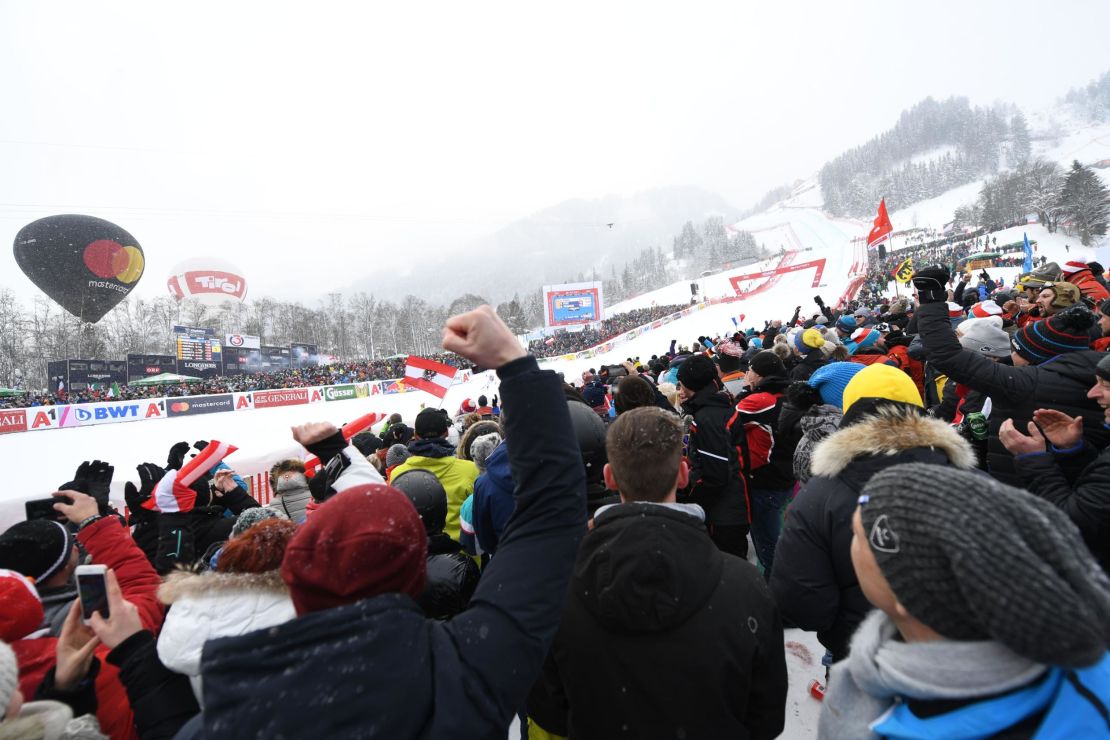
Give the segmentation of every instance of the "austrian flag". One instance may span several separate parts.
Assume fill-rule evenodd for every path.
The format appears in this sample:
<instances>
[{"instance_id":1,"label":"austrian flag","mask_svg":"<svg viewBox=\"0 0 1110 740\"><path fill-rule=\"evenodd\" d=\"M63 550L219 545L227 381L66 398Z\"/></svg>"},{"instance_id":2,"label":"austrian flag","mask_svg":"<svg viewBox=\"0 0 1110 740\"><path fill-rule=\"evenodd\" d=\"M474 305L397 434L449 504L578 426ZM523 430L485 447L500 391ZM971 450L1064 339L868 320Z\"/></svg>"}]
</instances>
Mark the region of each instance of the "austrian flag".
<instances>
[{"instance_id":1,"label":"austrian flag","mask_svg":"<svg viewBox=\"0 0 1110 740\"><path fill-rule=\"evenodd\" d=\"M198 455L184 464L180 470L168 470L156 486L152 497L143 503L143 508L166 513L185 512L193 511L196 501L196 491L191 487L195 482L217 465L226 457L239 448L213 439Z\"/></svg>"},{"instance_id":2,"label":"austrian flag","mask_svg":"<svg viewBox=\"0 0 1110 740\"><path fill-rule=\"evenodd\" d=\"M414 356L409 356L406 363L404 384L410 387L425 391L440 398L444 398L453 381L458 368L431 360Z\"/></svg>"}]
</instances>

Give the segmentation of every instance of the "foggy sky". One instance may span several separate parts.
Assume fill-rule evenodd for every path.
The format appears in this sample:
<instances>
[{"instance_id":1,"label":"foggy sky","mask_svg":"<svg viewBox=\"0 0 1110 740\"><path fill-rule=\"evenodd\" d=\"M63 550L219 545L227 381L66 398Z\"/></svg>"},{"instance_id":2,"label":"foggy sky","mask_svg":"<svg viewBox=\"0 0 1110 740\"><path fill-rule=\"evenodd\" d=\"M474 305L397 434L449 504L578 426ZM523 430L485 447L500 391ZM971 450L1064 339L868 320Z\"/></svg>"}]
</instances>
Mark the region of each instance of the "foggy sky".
<instances>
[{"instance_id":1,"label":"foggy sky","mask_svg":"<svg viewBox=\"0 0 1110 740\"><path fill-rule=\"evenodd\" d=\"M1106 71L1105 33L1110 24L1110 2L1078 2L563 3L543 6L529 3L147 2L0 3L0 163L0 283L26 300L38 292L16 267L9 246L22 225L52 213L89 213L117 222L137 237L147 254L147 271L135 294L161 295L171 265L189 256L219 255L242 266L251 284L250 296L301 297L307 304L365 274L379 275L443 252L559 201L682 183L701 186L744 208L773 186L811 175L829 158L892 125L900 111L926 96L968 95L974 103L1012 101L1027 110L1049 108L1058 96Z\"/></svg>"}]
</instances>

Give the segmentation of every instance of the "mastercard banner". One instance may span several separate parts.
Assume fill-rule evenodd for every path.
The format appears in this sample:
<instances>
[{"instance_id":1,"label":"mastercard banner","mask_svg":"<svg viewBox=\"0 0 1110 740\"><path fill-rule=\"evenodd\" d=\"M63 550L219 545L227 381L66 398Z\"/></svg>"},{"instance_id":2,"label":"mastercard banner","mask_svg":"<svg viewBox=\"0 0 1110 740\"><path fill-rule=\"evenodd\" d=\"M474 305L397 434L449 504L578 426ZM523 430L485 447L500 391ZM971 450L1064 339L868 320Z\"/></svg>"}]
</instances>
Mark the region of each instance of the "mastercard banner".
<instances>
[{"instance_id":1,"label":"mastercard banner","mask_svg":"<svg viewBox=\"0 0 1110 740\"><path fill-rule=\"evenodd\" d=\"M145 256L136 239L124 229L106 220L84 215L58 215L37 220L23 227L16 236L12 250L17 263L30 280L55 302L84 322L95 323L129 294L142 277L145 269Z\"/></svg>"},{"instance_id":2,"label":"mastercard banner","mask_svg":"<svg viewBox=\"0 0 1110 740\"><path fill-rule=\"evenodd\" d=\"M234 396L230 393L223 394L200 396L192 396L166 399L167 403L167 412L170 417L185 416L231 411L235 410Z\"/></svg>"}]
</instances>

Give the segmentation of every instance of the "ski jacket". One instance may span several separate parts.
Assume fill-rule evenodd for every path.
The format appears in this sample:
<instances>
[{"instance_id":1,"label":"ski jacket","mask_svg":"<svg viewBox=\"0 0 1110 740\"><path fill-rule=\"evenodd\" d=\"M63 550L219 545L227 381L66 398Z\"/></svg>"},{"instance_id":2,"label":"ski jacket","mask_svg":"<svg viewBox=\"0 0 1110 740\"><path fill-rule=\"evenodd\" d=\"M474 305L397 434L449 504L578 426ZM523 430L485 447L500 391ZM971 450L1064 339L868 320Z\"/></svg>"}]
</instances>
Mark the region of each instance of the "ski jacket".
<instances>
[{"instance_id":1,"label":"ski jacket","mask_svg":"<svg viewBox=\"0 0 1110 740\"><path fill-rule=\"evenodd\" d=\"M1087 546L1106 572L1110 574L1110 447L1099 453L1089 444L1084 442L1072 448L1060 450L1050 446L1048 452L1020 455L1014 458L1015 471L1026 489L1064 511L1079 529Z\"/></svg>"},{"instance_id":2,"label":"ski jacket","mask_svg":"<svg viewBox=\"0 0 1110 740\"><path fill-rule=\"evenodd\" d=\"M529 711L546 730L568 725L572 738L673 738L678 727L689 738L722 737L774 738L783 730L787 682L781 623L771 596L756 568L744 560L718 551L699 518L667 505L626 502L606 509L597 515L593 529L583 538L555 643L533 697L540 691L548 713L562 711L552 722Z\"/></svg>"},{"instance_id":3,"label":"ski jacket","mask_svg":"<svg viewBox=\"0 0 1110 740\"><path fill-rule=\"evenodd\" d=\"M553 371L540 371L533 357L513 361L499 370L501 395L511 412L505 419L513 477L517 482L516 508L494 557L487 566L468 608L447 622L427 618L409 595L388 593L330 609L308 613L282 625L240 636L209 641L202 654L205 712L186 727L178 737L331 737L374 736L396 740L411 738L483 738L504 735L541 668L556 631L579 541L585 529L585 470L574 437L561 380Z\"/></svg>"},{"instance_id":4,"label":"ski jacket","mask_svg":"<svg viewBox=\"0 0 1110 740\"><path fill-rule=\"evenodd\" d=\"M690 468L686 499L701 506L705 510L707 523L718 525L744 525L750 521L750 510L745 482L740 473L737 446L732 439L729 424L735 413L728 397L711 384L700 390L683 405L685 412L693 417L688 436L687 458Z\"/></svg>"},{"instance_id":5,"label":"ski jacket","mask_svg":"<svg viewBox=\"0 0 1110 740\"><path fill-rule=\"evenodd\" d=\"M219 637L234 636L284 623L296 617L288 589L277 570L261 573L220 573L209 571L199 574L179 571L170 575L158 591L159 600L171 607L157 641L157 654L165 667L189 677L198 702L201 696L200 668L202 649L207 641Z\"/></svg>"},{"instance_id":6,"label":"ski jacket","mask_svg":"<svg viewBox=\"0 0 1110 740\"><path fill-rule=\"evenodd\" d=\"M446 620L465 610L477 586L480 574L479 569L473 558L467 555L459 543L450 539L444 532L428 537L427 578L424 591L417 601L427 617Z\"/></svg>"},{"instance_id":7,"label":"ski jacket","mask_svg":"<svg viewBox=\"0 0 1110 740\"><path fill-rule=\"evenodd\" d=\"M861 590L850 559L851 521L860 491L875 473L901 463L917 462L952 466L966 470L975 469L975 459L968 443L944 422L901 409L885 408L831 434L817 446L811 460L811 479L801 488L788 509L776 550L770 581L771 590L784 617L802 629L817 632L818 640L839 660L846 656L850 637L871 607Z\"/></svg>"},{"instance_id":8,"label":"ski jacket","mask_svg":"<svg viewBox=\"0 0 1110 740\"><path fill-rule=\"evenodd\" d=\"M499 444L487 459L485 472L477 478L474 487L473 510L473 524L476 538L483 552L494 554L505 528L515 508L514 485L508 449L508 439Z\"/></svg>"},{"instance_id":9,"label":"ski jacket","mask_svg":"<svg viewBox=\"0 0 1110 740\"><path fill-rule=\"evenodd\" d=\"M784 392L790 381L784 377L766 377L755 388L739 397L734 416L728 423L741 469L751 487L768 490L784 490L794 485L793 456L799 434L788 441L787 436L793 429L793 423L779 424L784 405Z\"/></svg>"},{"instance_id":10,"label":"ski jacket","mask_svg":"<svg viewBox=\"0 0 1110 740\"><path fill-rule=\"evenodd\" d=\"M1105 285L1099 282L1094 276L1090 269L1084 269L1067 276L1067 281L1077 286L1080 290L1082 296L1093 301L1096 306L1104 300L1110 299L1110 294Z\"/></svg>"},{"instance_id":11,"label":"ski jacket","mask_svg":"<svg viewBox=\"0 0 1110 740\"><path fill-rule=\"evenodd\" d=\"M1072 352L1055 357L1039 365L1016 367L993 362L971 350L964 350L946 321L947 312L943 303L923 304L919 309L921 335L931 364L954 380L989 397L992 403L989 424L990 430L987 448L987 465L992 476L1007 484L1021 487L1022 483L1014 469L1013 457L1002 444L998 436L1000 426L1008 418L1012 418L1016 429L1025 429L1035 410L1041 408L1054 408L1074 417L1084 417L1083 438L1099 449L1110 445L1110 429L1104 428L1102 410L1095 401L1087 398L1087 393L1095 381L1095 367L1104 354L1090 351Z\"/></svg>"},{"instance_id":12,"label":"ski jacket","mask_svg":"<svg viewBox=\"0 0 1110 740\"><path fill-rule=\"evenodd\" d=\"M793 473L798 483L804 485L810 479L812 456L817 444L838 430L842 414L838 407L826 404L819 404L812 407L799 418L798 422L801 433L801 437L796 447L793 458Z\"/></svg>"},{"instance_id":13,"label":"ski jacket","mask_svg":"<svg viewBox=\"0 0 1110 740\"><path fill-rule=\"evenodd\" d=\"M161 581L144 554L133 542L128 531L115 516L108 516L89 525L77 534L77 539L89 554L93 563L105 565L114 570L124 598L136 605L144 629L156 632L162 627L164 611L155 594ZM102 730L112 738L135 738L132 713L118 670L106 662L109 650L100 645L95 652L103 664L95 680L98 707L96 715ZM46 673L56 665L56 637L18 639L11 646L16 655L20 671L20 689L24 696L34 696Z\"/></svg>"},{"instance_id":14,"label":"ski jacket","mask_svg":"<svg viewBox=\"0 0 1110 740\"><path fill-rule=\"evenodd\" d=\"M789 379L792 381L807 381L814 372L819 368L828 363L823 352L819 350L815 350L804 355L798 362L789 372Z\"/></svg>"},{"instance_id":15,"label":"ski jacket","mask_svg":"<svg viewBox=\"0 0 1110 740\"><path fill-rule=\"evenodd\" d=\"M907 345L900 344L890 347L885 359L885 363L902 370L908 374L914 382L920 394L924 397L924 364L909 356Z\"/></svg>"}]
</instances>

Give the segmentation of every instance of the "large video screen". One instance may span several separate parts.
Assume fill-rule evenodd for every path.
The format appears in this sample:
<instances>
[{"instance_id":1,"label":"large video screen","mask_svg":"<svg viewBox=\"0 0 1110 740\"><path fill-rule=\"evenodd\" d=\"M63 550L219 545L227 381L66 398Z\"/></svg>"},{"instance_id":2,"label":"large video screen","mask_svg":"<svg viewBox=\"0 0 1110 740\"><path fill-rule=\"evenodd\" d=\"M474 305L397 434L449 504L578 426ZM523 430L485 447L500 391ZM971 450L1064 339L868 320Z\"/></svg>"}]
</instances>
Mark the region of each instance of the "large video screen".
<instances>
[{"instance_id":1,"label":"large video screen","mask_svg":"<svg viewBox=\"0 0 1110 740\"><path fill-rule=\"evenodd\" d=\"M603 319L602 283L598 282L587 282L544 286L545 313L546 327L556 327L597 322Z\"/></svg>"}]
</instances>

